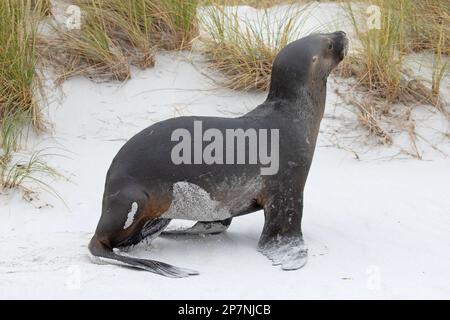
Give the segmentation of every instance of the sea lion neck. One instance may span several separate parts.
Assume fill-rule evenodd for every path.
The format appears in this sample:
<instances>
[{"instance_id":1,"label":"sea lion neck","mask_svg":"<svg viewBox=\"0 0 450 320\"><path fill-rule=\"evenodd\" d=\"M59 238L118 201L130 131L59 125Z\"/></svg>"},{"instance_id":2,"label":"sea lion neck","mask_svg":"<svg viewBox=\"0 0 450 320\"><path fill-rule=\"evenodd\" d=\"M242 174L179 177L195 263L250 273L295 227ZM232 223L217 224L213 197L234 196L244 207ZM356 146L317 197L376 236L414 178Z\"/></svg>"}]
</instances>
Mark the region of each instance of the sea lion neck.
<instances>
[{"instance_id":1,"label":"sea lion neck","mask_svg":"<svg viewBox=\"0 0 450 320\"><path fill-rule=\"evenodd\" d=\"M281 100L290 101L296 101L301 96L303 91L307 89L309 80L308 77L308 71L309 67L305 65L293 65L293 63L282 63L283 61L276 60L273 65L271 79L269 94L268 93L267 101L277 101ZM281 56L278 60L283 60Z\"/></svg>"},{"instance_id":2,"label":"sea lion neck","mask_svg":"<svg viewBox=\"0 0 450 320\"><path fill-rule=\"evenodd\" d=\"M326 95L327 79L325 78L318 81L311 81L305 85L300 86L294 89L281 88L281 91L277 89L271 90L264 104L266 106L270 105L274 106L273 110L274 112L281 111L291 114L301 114L305 112L315 115L320 118L323 116L326 99ZM283 95L279 93L283 91Z\"/></svg>"},{"instance_id":3,"label":"sea lion neck","mask_svg":"<svg viewBox=\"0 0 450 320\"><path fill-rule=\"evenodd\" d=\"M272 72L271 83L269 92L266 103L278 102L282 102L282 105L295 106L299 108L312 107L315 109L323 109L325 104L327 80L328 75L321 72L315 72L314 74L306 64L298 65L279 63L274 63Z\"/></svg>"}]
</instances>

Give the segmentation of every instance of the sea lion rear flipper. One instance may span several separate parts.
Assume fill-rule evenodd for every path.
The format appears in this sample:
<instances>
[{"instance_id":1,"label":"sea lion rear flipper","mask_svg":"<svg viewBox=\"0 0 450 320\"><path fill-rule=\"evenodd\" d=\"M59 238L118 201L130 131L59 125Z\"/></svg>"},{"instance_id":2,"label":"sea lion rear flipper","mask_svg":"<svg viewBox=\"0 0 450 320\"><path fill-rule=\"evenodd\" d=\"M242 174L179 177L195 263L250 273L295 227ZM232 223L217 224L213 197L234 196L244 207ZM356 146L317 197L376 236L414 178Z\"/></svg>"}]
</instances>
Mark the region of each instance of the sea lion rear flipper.
<instances>
[{"instance_id":1,"label":"sea lion rear flipper","mask_svg":"<svg viewBox=\"0 0 450 320\"><path fill-rule=\"evenodd\" d=\"M223 232L227 230L231 223L232 217L227 219L218 221L206 222L199 221L191 227L187 229L182 229L170 230L162 232L161 236L167 236L190 235L199 235L214 234L218 234Z\"/></svg>"},{"instance_id":2,"label":"sea lion rear flipper","mask_svg":"<svg viewBox=\"0 0 450 320\"><path fill-rule=\"evenodd\" d=\"M91 254L91 258L94 262L99 263L116 264L130 267L144 270L168 277L177 278L187 277L191 275L196 275L200 274L196 271L188 269L176 267L165 263L153 260L140 259L117 254L110 248L105 245L94 235L89 245L89 250Z\"/></svg>"}]
</instances>

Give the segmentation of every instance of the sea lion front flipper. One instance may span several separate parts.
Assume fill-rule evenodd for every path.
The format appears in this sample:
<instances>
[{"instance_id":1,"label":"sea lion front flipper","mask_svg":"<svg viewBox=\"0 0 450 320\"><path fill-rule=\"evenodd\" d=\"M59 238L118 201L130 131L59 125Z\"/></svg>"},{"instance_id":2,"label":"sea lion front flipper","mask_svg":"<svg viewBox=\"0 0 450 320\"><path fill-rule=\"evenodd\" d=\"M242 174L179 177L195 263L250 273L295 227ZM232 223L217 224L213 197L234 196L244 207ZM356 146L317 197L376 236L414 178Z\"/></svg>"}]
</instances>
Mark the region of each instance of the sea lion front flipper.
<instances>
[{"instance_id":1,"label":"sea lion front flipper","mask_svg":"<svg viewBox=\"0 0 450 320\"><path fill-rule=\"evenodd\" d=\"M259 246L259 251L267 257L272 261L273 265L281 265L282 270L294 270L302 268L306 264L307 260L308 251L306 246L302 238L279 238L267 243L263 246Z\"/></svg>"},{"instance_id":2,"label":"sea lion front flipper","mask_svg":"<svg viewBox=\"0 0 450 320\"><path fill-rule=\"evenodd\" d=\"M295 270L301 268L306 264L307 260L308 251L303 239L301 228L301 223L303 204L303 199L302 192L291 194L291 192L279 193L267 201L264 206L265 222L263 230L258 246L258 250L272 261L274 265L281 265L282 270Z\"/></svg>"},{"instance_id":3,"label":"sea lion front flipper","mask_svg":"<svg viewBox=\"0 0 450 320\"><path fill-rule=\"evenodd\" d=\"M164 236L192 235L219 234L227 230L231 223L232 217L227 219L218 221L206 222L199 221L191 227L187 229L180 229L164 231L161 235Z\"/></svg>"}]
</instances>

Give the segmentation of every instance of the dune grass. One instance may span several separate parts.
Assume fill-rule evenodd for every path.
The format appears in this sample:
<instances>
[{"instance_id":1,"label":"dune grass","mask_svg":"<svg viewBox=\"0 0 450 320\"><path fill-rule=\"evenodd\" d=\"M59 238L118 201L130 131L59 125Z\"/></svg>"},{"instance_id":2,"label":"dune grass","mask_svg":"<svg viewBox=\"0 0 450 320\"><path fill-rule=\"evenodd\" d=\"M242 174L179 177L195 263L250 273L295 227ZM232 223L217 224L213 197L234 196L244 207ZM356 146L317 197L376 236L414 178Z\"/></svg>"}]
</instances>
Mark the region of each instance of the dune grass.
<instances>
[{"instance_id":1,"label":"dune grass","mask_svg":"<svg viewBox=\"0 0 450 320\"><path fill-rule=\"evenodd\" d=\"M450 2L438 0L422 0L420 1L408 1L407 3L409 11L407 17L407 36L409 40L409 48L413 51L420 51L427 50L438 51L443 54L450 55Z\"/></svg>"},{"instance_id":2,"label":"dune grass","mask_svg":"<svg viewBox=\"0 0 450 320\"><path fill-rule=\"evenodd\" d=\"M43 175L60 176L52 168L45 163L42 152L35 152L27 160L13 161L22 142L22 137L28 128L32 127L37 132L44 130L41 108L45 102L45 96L42 89L41 76L37 70L38 56L36 43L39 24L40 20L48 14L48 2L43 0L2 0L0 4L0 148L0 190L20 188L25 188L24 183L32 182L36 185L49 189L48 185L39 177Z\"/></svg>"},{"instance_id":3,"label":"dune grass","mask_svg":"<svg viewBox=\"0 0 450 320\"><path fill-rule=\"evenodd\" d=\"M197 34L196 12L197 8L197 0L139 0L79 0L75 2L81 9L83 14L81 29L77 30L66 30L63 25L54 24L55 37L42 40L45 59L58 71L61 80L74 75L85 75L91 78L112 79L122 81L130 77L129 63L144 69L154 65L154 53L156 48L161 48L169 50L180 50L189 48L192 40ZM54 60L55 52L59 58Z\"/></svg>"},{"instance_id":4,"label":"dune grass","mask_svg":"<svg viewBox=\"0 0 450 320\"><path fill-rule=\"evenodd\" d=\"M38 175L44 174L56 177L58 174L55 170L48 166L43 159L45 156L40 151L34 153L27 159L18 160L14 162L10 162L6 165L0 166L0 189L14 189L22 186L26 180L36 182L39 184L46 184L38 178Z\"/></svg>"},{"instance_id":5,"label":"dune grass","mask_svg":"<svg viewBox=\"0 0 450 320\"><path fill-rule=\"evenodd\" d=\"M130 67L123 51L111 38L105 30L105 26L101 23L100 13L95 14L87 12L87 19L84 21L82 29L66 30L61 28L55 24L52 26L56 36L42 36L39 41L40 53L44 60L45 64L54 68L58 77L56 82L59 83L71 77L80 75L95 79L124 81L130 77Z\"/></svg>"},{"instance_id":6,"label":"dune grass","mask_svg":"<svg viewBox=\"0 0 450 320\"><path fill-rule=\"evenodd\" d=\"M391 113L391 105L398 103L405 107L402 118L395 121L408 133L415 147L415 125L410 117L412 105L428 104L447 114L440 96L440 84L445 76L447 67L442 57L448 46L446 29L448 25L444 26L441 15L431 14L431 6L425 11L424 4L437 1L429 0L422 1L404 0L393 1L385 0L375 0L370 3L379 6L381 10L381 28L367 30L362 12L358 12L358 8L349 2L343 4L351 20L360 44L346 59L338 70L339 74L343 76L353 76L357 81L357 85L365 92L364 99L354 100L353 105L357 106L359 121L373 134L378 137L381 143L390 144L392 140L389 134L380 124L382 118L394 117ZM428 79L430 84L415 75L406 67L405 58L410 52L428 50L435 55L432 79ZM428 18L417 18L421 13ZM430 42L423 39L435 39ZM416 147L415 155L419 156ZM424 33L417 31L422 29Z\"/></svg>"},{"instance_id":7,"label":"dune grass","mask_svg":"<svg viewBox=\"0 0 450 320\"><path fill-rule=\"evenodd\" d=\"M36 69L38 58L36 44L38 24L43 15L42 2L38 0L26 0L22 1L10 0L0 1L0 143L3 153L3 157L8 157L10 152L14 151L20 140L20 135L24 127L30 125L38 132L44 129L41 113L41 103L46 99L42 91L41 80Z\"/></svg>"},{"instance_id":8,"label":"dune grass","mask_svg":"<svg viewBox=\"0 0 450 320\"><path fill-rule=\"evenodd\" d=\"M198 4L198 0L160 0L156 2L156 22L155 27L156 43L161 47L168 50L181 50L190 48L192 40L196 38L198 34L197 12Z\"/></svg>"},{"instance_id":9,"label":"dune grass","mask_svg":"<svg viewBox=\"0 0 450 320\"><path fill-rule=\"evenodd\" d=\"M44 180L51 179L60 179L64 177L52 167L48 165L45 159L50 156L55 156L55 154L44 153L45 150L41 150L32 153L29 157L16 157L18 159L13 161L12 160L5 163L0 158L0 191L9 190L14 190L18 189L22 192L25 199L32 202L33 198L29 196L32 194L36 195L38 189L52 194L64 202L64 201L52 186Z\"/></svg>"},{"instance_id":10,"label":"dune grass","mask_svg":"<svg viewBox=\"0 0 450 320\"><path fill-rule=\"evenodd\" d=\"M36 7L38 9L42 16L51 16L52 13L51 8L51 1L49 0L32 0L31 2L31 6L34 7Z\"/></svg>"},{"instance_id":11,"label":"dune grass","mask_svg":"<svg viewBox=\"0 0 450 320\"><path fill-rule=\"evenodd\" d=\"M409 19L411 0L390 1L386 0L376 0L375 2L381 9L381 29L366 30L358 19L353 7L349 2L345 5L361 45L357 52L349 57L343 67L348 73L347 75L355 76L358 80L359 84L369 89L375 96L386 99L389 103L400 102L407 103L413 101L428 103L438 105L438 97L417 81L409 81L410 75L404 64L404 58L411 43L406 35L410 26Z\"/></svg>"},{"instance_id":12,"label":"dune grass","mask_svg":"<svg viewBox=\"0 0 450 320\"><path fill-rule=\"evenodd\" d=\"M292 7L288 10L274 12L267 8L260 11L256 19L246 19L239 16L237 7L226 7L216 3L212 4L201 9L200 23L205 34L201 39L203 51L208 58L211 68L221 73L224 78L221 82L229 88L239 90L268 90L270 83L271 69L274 60L279 51L291 41L299 37L302 16L304 7L301 11L298 7Z\"/></svg>"}]
</instances>

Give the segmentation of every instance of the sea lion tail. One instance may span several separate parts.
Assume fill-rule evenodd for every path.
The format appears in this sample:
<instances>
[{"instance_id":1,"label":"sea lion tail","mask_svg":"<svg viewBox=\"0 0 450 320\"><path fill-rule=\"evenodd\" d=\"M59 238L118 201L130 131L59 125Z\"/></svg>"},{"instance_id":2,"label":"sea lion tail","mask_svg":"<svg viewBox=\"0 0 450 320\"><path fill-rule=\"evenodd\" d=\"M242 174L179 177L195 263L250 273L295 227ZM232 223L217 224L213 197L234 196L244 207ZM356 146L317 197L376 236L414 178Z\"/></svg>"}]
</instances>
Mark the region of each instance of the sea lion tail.
<instances>
[{"instance_id":1,"label":"sea lion tail","mask_svg":"<svg viewBox=\"0 0 450 320\"><path fill-rule=\"evenodd\" d=\"M197 271L173 266L162 262L125 256L115 253L112 249L106 245L95 236L94 236L90 242L88 247L89 249L91 259L94 263L103 264L111 264L120 265L133 268L145 270L154 273L168 277L175 278L181 278L199 274Z\"/></svg>"}]
</instances>

